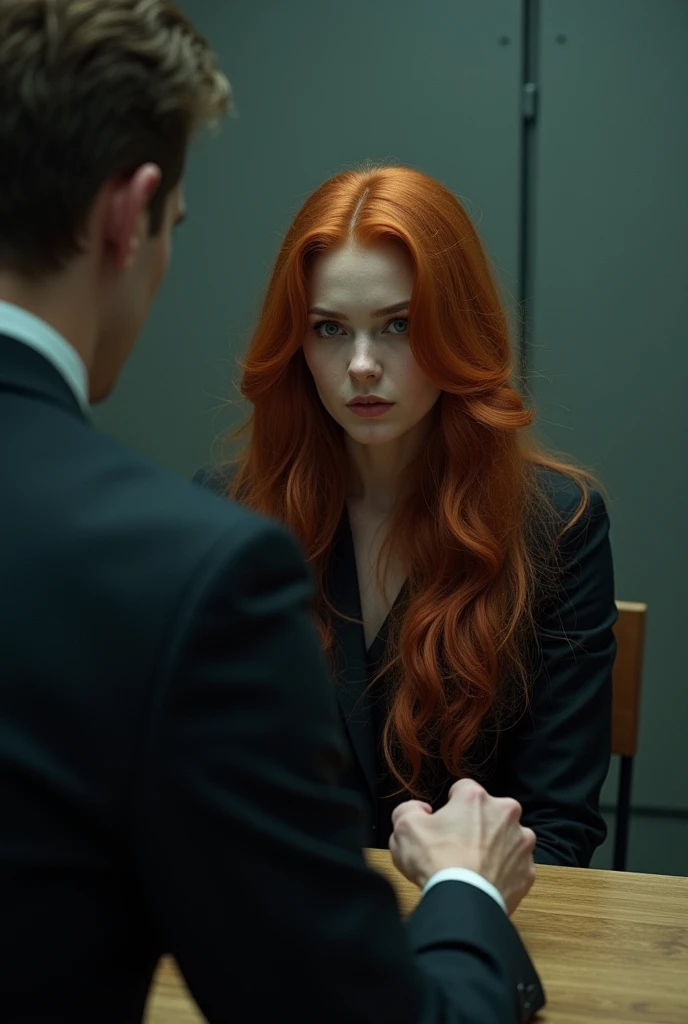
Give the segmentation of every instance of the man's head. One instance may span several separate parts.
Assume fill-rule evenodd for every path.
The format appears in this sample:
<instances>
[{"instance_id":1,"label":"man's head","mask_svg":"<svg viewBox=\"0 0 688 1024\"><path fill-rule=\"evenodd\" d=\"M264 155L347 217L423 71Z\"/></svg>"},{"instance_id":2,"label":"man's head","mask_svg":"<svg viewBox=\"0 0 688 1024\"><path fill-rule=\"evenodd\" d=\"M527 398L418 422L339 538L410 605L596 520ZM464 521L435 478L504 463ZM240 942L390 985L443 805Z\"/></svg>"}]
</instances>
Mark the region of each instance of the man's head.
<instances>
[{"instance_id":1,"label":"man's head","mask_svg":"<svg viewBox=\"0 0 688 1024\"><path fill-rule=\"evenodd\" d=\"M184 215L182 180L188 144L197 127L217 121L230 107L230 88L205 40L169 0L0 0L0 298L16 302L49 321L79 349L89 368L93 401L108 394L140 331L169 261L172 228ZM78 324L74 303L82 306Z\"/></svg>"}]
</instances>

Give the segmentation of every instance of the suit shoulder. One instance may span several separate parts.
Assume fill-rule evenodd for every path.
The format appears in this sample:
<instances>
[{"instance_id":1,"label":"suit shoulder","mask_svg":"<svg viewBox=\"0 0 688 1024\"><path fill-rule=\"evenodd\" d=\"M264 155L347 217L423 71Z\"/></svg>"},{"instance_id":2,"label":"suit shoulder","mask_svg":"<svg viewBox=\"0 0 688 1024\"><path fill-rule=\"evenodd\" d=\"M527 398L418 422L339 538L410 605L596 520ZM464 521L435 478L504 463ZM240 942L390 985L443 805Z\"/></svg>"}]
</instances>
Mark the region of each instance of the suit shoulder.
<instances>
[{"instance_id":1,"label":"suit shoulder","mask_svg":"<svg viewBox=\"0 0 688 1024\"><path fill-rule=\"evenodd\" d=\"M536 484L545 505L557 522L564 526L570 522L579 510L584 496L583 488L574 478L559 471L545 467L537 467L535 471ZM584 523L601 516L606 516L605 502L600 492L594 486L586 487L587 495L580 519Z\"/></svg>"},{"instance_id":2,"label":"suit shoulder","mask_svg":"<svg viewBox=\"0 0 688 1024\"><path fill-rule=\"evenodd\" d=\"M593 539L607 536L609 529L609 520L604 501L599 491L592 487L583 488L574 478L558 471L538 466L535 470L535 487L527 527L529 549L539 565L544 561L549 566L553 556L556 564L578 557Z\"/></svg>"},{"instance_id":3,"label":"suit shoulder","mask_svg":"<svg viewBox=\"0 0 688 1024\"><path fill-rule=\"evenodd\" d=\"M193 483L214 493L221 496L226 496L228 493L236 473L236 468L234 464L218 467L210 466L206 466L199 469L193 476Z\"/></svg>"},{"instance_id":4,"label":"suit shoulder","mask_svg":"<svg viewBox=\"0 0 688 1024\"><path fill-rule=\"evenodd\" d=\"M282 533L281 527L227 499L225 488L194 486L183 476L158 464L152 459L107 436L94 432L91 454L69 464L82 476L81 484L87 483L90 496L87 505L94 514L94 507L108 502L112 513L101 520L114 535L125 527L129 538L137 537L139 544L145 544L148 551L166 549L171 564L197 558L223 538L229 550L265 533ZM72 493L79 493L78 486Z\"/></svg>"}]
</instances>

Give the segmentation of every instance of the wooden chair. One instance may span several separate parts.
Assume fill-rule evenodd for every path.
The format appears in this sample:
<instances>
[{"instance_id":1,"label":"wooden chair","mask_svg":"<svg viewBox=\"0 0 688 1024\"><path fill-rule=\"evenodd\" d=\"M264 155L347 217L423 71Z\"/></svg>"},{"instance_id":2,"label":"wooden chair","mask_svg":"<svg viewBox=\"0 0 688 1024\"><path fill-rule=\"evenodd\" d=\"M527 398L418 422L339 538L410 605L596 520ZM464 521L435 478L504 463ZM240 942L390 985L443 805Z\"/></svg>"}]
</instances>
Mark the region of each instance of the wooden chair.
<instances>
[{"instance_id":1,"label":"wooden chair","mask_svg":"<svg viewBox=\"0 0 688 1024\"><path fill-rule=\"evenodd\" d=\"M620 756L620 766L614 843L613 870L625 870L627 852L633 760L637 750L640 701L647 604L617 601L619 616L615 628L617 651L613 672L612 753Z\"/></svg>"}]
</instances>

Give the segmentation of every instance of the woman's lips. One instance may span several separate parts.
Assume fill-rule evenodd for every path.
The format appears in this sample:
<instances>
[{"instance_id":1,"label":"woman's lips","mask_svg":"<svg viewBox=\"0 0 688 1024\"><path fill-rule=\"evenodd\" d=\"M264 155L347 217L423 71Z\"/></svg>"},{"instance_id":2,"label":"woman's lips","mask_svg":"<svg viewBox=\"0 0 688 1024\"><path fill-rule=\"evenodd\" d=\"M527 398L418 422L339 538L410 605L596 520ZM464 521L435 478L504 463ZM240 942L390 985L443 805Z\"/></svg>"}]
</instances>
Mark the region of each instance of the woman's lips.
<instances>
[{"instance_id":1,"label":"woman's lips","mask_svg":"<svg viewBox=\"0 0 688 1024\"><path fill-rule=\"evenodd\" d=\"M371 395L371 398L364 401L349 401L348 408L357 416L361 416L365 419L373 418L377 416L383 416L393 405L394 401L386 401L382 398L378 399L378 395Z\"/></svg>"},{"instance_id":2,"label":"woman's lips","mask_svg":"<svg viewBox=\"0 0 688 1024\"><path fill-rule=\"evenodd\" d=\"M394 403L388 402L368 402L364 403L353 403L347 407L355 414L364 418L374 418L383 415L391 408Z\"/></svg>"}]
</instances>

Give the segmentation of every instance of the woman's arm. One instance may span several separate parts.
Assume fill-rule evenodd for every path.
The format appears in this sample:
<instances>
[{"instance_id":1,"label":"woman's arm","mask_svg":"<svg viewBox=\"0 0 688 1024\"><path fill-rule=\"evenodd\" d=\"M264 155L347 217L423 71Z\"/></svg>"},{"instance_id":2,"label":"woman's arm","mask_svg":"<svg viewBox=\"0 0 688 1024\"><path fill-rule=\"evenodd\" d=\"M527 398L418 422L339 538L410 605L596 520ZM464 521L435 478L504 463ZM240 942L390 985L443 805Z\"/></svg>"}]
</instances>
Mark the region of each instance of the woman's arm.
<instances>
[{"instance_id":1,"label":"woman's arm","mask_svg":"<svg viewBox=\"0 0 688 1024\"><path fill-rule=\"evenodd\" d=\"M602 497L593 489L583 516L560 541L559 586L543 605L537 621L540 646L530 704L520 721L501 736L499 763L499 789L520 801L523 807L523 824L532 828L537 834L536 862L588 867L594 850L605 840L606 826L599 809L600 791L608 770L611 748L611 675L616 649L613 628L617 616L608 518Z\"/></svg>"}]
</instances>

